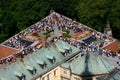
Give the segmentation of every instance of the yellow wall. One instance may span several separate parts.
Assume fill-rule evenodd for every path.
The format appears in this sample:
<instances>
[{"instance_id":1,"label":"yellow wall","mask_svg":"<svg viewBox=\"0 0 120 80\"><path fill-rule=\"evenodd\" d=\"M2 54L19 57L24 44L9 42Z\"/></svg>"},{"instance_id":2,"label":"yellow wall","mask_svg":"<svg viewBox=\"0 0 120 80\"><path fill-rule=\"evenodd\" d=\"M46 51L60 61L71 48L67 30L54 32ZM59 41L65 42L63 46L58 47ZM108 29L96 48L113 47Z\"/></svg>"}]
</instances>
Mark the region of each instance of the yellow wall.
<instances>
[{"instance_id":1,"label":"yellow wall","mask_svg":"<svg viewBox=\"0 0 120 80\"><path fill-rule=\"evenodd\" d=\"M38 80L40 80L40 78L35 79Z\"/></svg>"},{"instance_id":2,"label":"yellow wall","mask_svg":"<svg viewBox=\"0 0 120 80\"><path fill-rule=\"evenodd\" d=\"M66 77L64 78L70 79L71 78L70 74L71 76L70 71L70 70L66 68L61 67L60 69L61 73L60 71L61 77Z\"/></svg>"},{"instance_id":3,"label":"yellow wall","mask_svg":"<svg viewBox=\"0 0 120 80\"><path fill-rule=\"evenodd\" d=\"M74 74L71 75L71 80L82 80L82 78L81 77Z\"/></svg>"},{"instance_id":4,"label":"yellow wall","mask_svg":"<svg viewBox=\"0 0 120 80\"><path fill-rule=\"evenodd\" d=\"M47 76L49 75L50 76L50 80L60 80L60 67L59 66L55 68L43 75L42 76L41 78L37 78L36 80L42 80L42 78L46 78L44 79L47 80ZM54 71L56 71L56 75L54 75Z\"/></svg>"},{"instance_id":5,"label":"yellow wall","mask_svg":"<svg viewBox=\"0 0 120 80\"><path fill-rule=\"evenodd\" d=\"M70 70L66 68L63 68L59 66L55 68L45 74L41 76L41 78L39 78L35 79L38 80L42 80L43 77L44 78L46 79L44 80L47 80L47 76L50 75L50 80L61 80L61 77L68 78L66 79L70 78L68 79L72 78L70 76ZM54 73L55 69L56 71L56 76Z\"/></svg>"},{"instance_id":6,"label":"yellow wall","mask_svg":"<svg viewBox=\"0 0 120 80\"><path fill-rule=\"evenodd\" d=\"M49 80L47 78L48 74L50 76L50 80L82 80L91 79L89 77L84 78L84 79L81 77L77 75L71 73L69 69L58 66L58 67L55 68L43 75L39 78L35 79L38 80L42 80L42 78L45 78L45 80ZM98 76L96 76L92 78L92 80L97 80L96 77ZM55 72L56 70L56 76L55 74L54 70Z\"/></svg>"}]
</instances>

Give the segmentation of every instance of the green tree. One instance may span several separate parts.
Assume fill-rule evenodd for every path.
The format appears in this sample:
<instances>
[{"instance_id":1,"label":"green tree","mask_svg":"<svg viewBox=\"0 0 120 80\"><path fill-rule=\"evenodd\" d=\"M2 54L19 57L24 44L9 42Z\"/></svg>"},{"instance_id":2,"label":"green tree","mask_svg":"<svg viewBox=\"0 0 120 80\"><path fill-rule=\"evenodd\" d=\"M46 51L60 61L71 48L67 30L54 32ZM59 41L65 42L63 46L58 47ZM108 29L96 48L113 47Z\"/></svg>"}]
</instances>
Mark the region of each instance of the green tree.
<instances>
[{"instance_id":1,"label":"green tree","mask_svg":"<svg viewBox=\"0 0 120 80\"><path fill-rule=\"evenodd\" d=\"M16 24L16 20L15 20L13 15L11 13L7 12L6 12L2 15L4 16L2 20L2 25L1 25L3 32L3 33L7 35L7 37L11 37L9 36L16 34L17 30Z\"/></svg>"},{"instance_id":2,"label":"green tree","mask_svg":"<svg viewBox=\"0 0 120 80\"><path fill-rule=\"evenodd\" d=\"M120 40L120 4L119 6L120 2L119 0L117 0L112 2L111 3L111 8L109 12L109 17L113 31L113 36L118 39Z\"/></svg>"},{"instance_id":3,"label":"green tree","mask_svg":"<svg viewBox=\"0 0 120 80\"><path fill-rule=\"evenodd\" d=\"M109 20L112 28L113 29L113 33L114 37L120 39L119 37L120 33L120 19L119 21L120 14L120 10L119 12L120 8L119 9L120 5L120 1L118 0L87 0L89 1L83 0L84 1L80 0L79 1L77 6L76 4L76 11L78 11L77 13L79 14L77 15L79 19L78 21L79 21L84 24L99 31L103 32L103 30L106 24L106 21ZM117 34L116 35L116 30L119 33Z\"/></svg>"},{"instance_id":4,"label":"green tree","mask_svg":"<svg viewBox=\"0 0 120 80\"><path fill-rule=\"evenodd\" d=\"M80 0L55 0L54 2L53 0L52 7L55 11L64 15L75 20L77 20L77 15L76 17L77 13L76 9L75 8L77 4L78 6L78 1Z\"/></svg>"},{"instance_id":5,"label":"green tree","mask_svg":"<svg viewBox=\"0 0 120 80\"><path fill-rule=\"evenodd\" d=\"M12 36L16 33L17 33L22 30L28 27L33 24L42 19L48 15L51 7L50 8L52 1L53 0L41 0L37 1L35 0L7 0L9 1L4 0L0 0L0 21L1 27L0 25L0 30L3 30L0 33L0 34L4 35L4 34L6 35L6 39ZM1 43L2 41L2 40L0 41Z\"/></svg>"},{"instance_id":6,"label":"green tree","mask_svg":"<svg viewBox=\"0 0 120 80\"><path fill-rule=\"evenodd\" d=\"M33 24L42 19L48 15L51 8L53 8L55 11L75 20L84 24L90 27L100 31L103 32L103 30L106 24L106 21L109 20L112 28L113 30L113 36L116 38L120 39L120 4L120 0L36 0L7 0L9 1L4 0L0 0L0 37L3 36L4 38L4 40L24 29L28 27ZM0 42L4 41L1 38L1 40Z\"/></svg>"}]
</instances>

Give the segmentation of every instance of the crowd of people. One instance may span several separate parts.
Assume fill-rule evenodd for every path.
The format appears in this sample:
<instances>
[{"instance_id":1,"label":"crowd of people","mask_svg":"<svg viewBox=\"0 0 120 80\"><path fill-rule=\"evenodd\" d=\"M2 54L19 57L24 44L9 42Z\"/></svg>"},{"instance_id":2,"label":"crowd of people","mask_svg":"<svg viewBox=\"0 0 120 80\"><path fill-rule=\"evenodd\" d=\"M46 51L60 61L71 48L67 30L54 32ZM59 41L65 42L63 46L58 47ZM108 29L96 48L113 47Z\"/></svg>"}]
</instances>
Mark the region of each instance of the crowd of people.
<instances>
[{"instance_id":1,"label":"crowd of people","mask_svg":"<svg viewBox=\"0 0 120 80\"><path fill-rule=\"evenodd\" d=\"M17 57L19 57L23 58L25 54L26 56L28 52L31 52L35 50L33 50L31 51L31 47L29 47L32 42L31 43L28 41L23 40L24 37L25 39L25 36L31 33L43 31L46 31L47 27L49 29L53 29L53 26L57 25L55 26L58 26L59 25L60 27L60 24L65 27L65 23L66 23L70 20L72 20L68 18L63 16L56 13L52 13L54 14L51 14L47 17L43 19L35 24L34 24L26 29L15 35L9 39L2 43L2 45L3 45L17 49L21 50L20 52L16 53L14 53L14 54L0 60L0 64L11 62L16 60ZM62 24L58 22L63 22L65 21L66 22ZM26 44L30 43L29 44L29 45ZM62 21L63 19L64 21Z\"/></svg>"},{"instance_id":2,"label":"crowd of people","mask_svg":"<svg viewBox=\"0 0 120 80\"><path fill-rule=\"evenodd\" d=\"M94 40L93 42L90 43L92 44L88 44L81 40L72 40L69 38L63 36L59 36L54 38L51 40L51 43L57 40L59 40L59 39L64 41L71 45L72 45L77 48L78 48L82 51L81 54L86 54L88 52L94 52L92 53L103 55L101 56L107 57L112 56L113 58L118 55L117 54L117 53L110 50L106 50L101 48L102 47L97 44L94 44ZM92 34L92 36L93 36L93 35ZM91 36L90 35L90 37L91 37Z\"/></svg>"},{"instance_id":3,"label":"crowd of people","mask_svg":"<svg viewBox=\"0 0 120 80\"><path fill-rule=\"evenodd\" d=\"M48 16L40 21L36 23L24 30L14 36L2 43L4 45L15 48L15 49L19 49L20 50L24 47L25 49L24 45L25 47L25 43L23 44L22 45L21 39L22 39L27 35L31 33L39 32L42 31L46 31L46 29L54 29L55 25L56 26L63 29L69 29L67 28L71 29L71 27L74 31L78 30L76 28L84 26L83 28L84 28L85 30L86 26L75 21L73 21L73 20L66 17L57 13L54 12Z\"/></svg>"},{"instance_id":4,"label":"crowd of people","mask_svg":"<svg viewBox=\"0 0 120 80\"><path fill-rule=\"evenodd\" d=\"M16 62L17 59L24 58L26 55L31 54L36 51L39 50L34 47L28 46L30 47L25 48L22 50L18 52L8 56L9 57L3 58L0 60L0 64L10 63L15 62Z\"/></svg>"},{"instance_id":5,"label":"crowd of people","mask_svg":"<svg viewBox=\"0 0 120 80\"><path fill-rule=\"evenodd\" d=\"M17 49L21 50L20 52L16 53L5 58L0 60L0 64L8 63L16 61L16 58L24 58L24 56L35 51L36 50L35 47L31 47L32 42L26 41L22 39L24 38L29 34L37 32L38 33L42 31L46 32L48 30L54 30L55 27L58 27L60 31L61 30L65 29L68 30L66 29L70 30L68 29L75 31L73 32L78 32L82 30L88 30L93 33L92 36L94 36L96 38L104 41L109 38L107 35L101 34L101 33L94 30L86 26L71 19L55 12L54 12L48 16L40 21L39 21L26 29L15 35L9 39L2 43L2 45L3 45ZM87 50L95 52L96 51L102 55L103 54L107 55L108 56L112 55L112 57L115 53L114 52L100 49L98 45L93 45L93 42L96 40L91 41L90 44L82 43L81 45L79 41L73 41L69 38L63 37L65 36L59 36L61 37L56 37L52 39L61 39L66 42L67 42L72 45L80 49L83 53L87 51ZM49 41L52 43L53 41L54 40Z\"/></svg>"}]
</instances>

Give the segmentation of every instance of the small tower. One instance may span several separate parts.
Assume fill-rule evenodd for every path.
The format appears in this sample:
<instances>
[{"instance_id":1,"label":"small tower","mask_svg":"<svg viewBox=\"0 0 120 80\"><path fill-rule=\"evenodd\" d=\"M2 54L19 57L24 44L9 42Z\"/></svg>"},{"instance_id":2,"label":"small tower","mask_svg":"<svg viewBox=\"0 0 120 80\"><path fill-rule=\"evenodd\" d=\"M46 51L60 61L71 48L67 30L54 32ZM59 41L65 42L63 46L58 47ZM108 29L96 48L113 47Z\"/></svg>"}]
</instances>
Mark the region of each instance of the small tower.
<instances>
[{"instance_id":1,"label":"small tower","mask_svg":"<svg viewBox=\"0 0 120 80\"><path fill-rule=\"evenodd\" d=\"M54 10L51 6L50 14L54 12Z\"/></svg>"},{"instance_id":2,"label":"small tower","mask_svg":"<svg viewBox=\"0 0 120 80\"><path fill-rule=\"evenodd\" d=\"M109 21L107 21L106 26L104 29L104 34L106 34L111 37L112 37L112 29L111 29Z\"/></svg>"}]
</instances>

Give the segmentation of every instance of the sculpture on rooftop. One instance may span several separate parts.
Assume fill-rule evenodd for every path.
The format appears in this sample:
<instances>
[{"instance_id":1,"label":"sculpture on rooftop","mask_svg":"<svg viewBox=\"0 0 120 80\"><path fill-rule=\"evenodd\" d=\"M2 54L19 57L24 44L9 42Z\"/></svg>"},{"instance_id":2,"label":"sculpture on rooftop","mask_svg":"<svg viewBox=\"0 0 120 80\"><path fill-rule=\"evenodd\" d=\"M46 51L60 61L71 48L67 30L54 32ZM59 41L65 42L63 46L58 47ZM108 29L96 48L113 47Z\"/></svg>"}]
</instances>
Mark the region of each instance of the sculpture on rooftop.
<instances>
[{"instance_id":1,"label":"sculpture on rooftop","mask_svg":"<svg viewBox=\"0 0 120 80\"><path fill-rule=\"evenodd\" d=\"M107 20L106 25L106 27L104 29L104 34L106 34L111 37L112 37L112 29L111 29L109 20Z\"/></svg>"}]
</instances>

